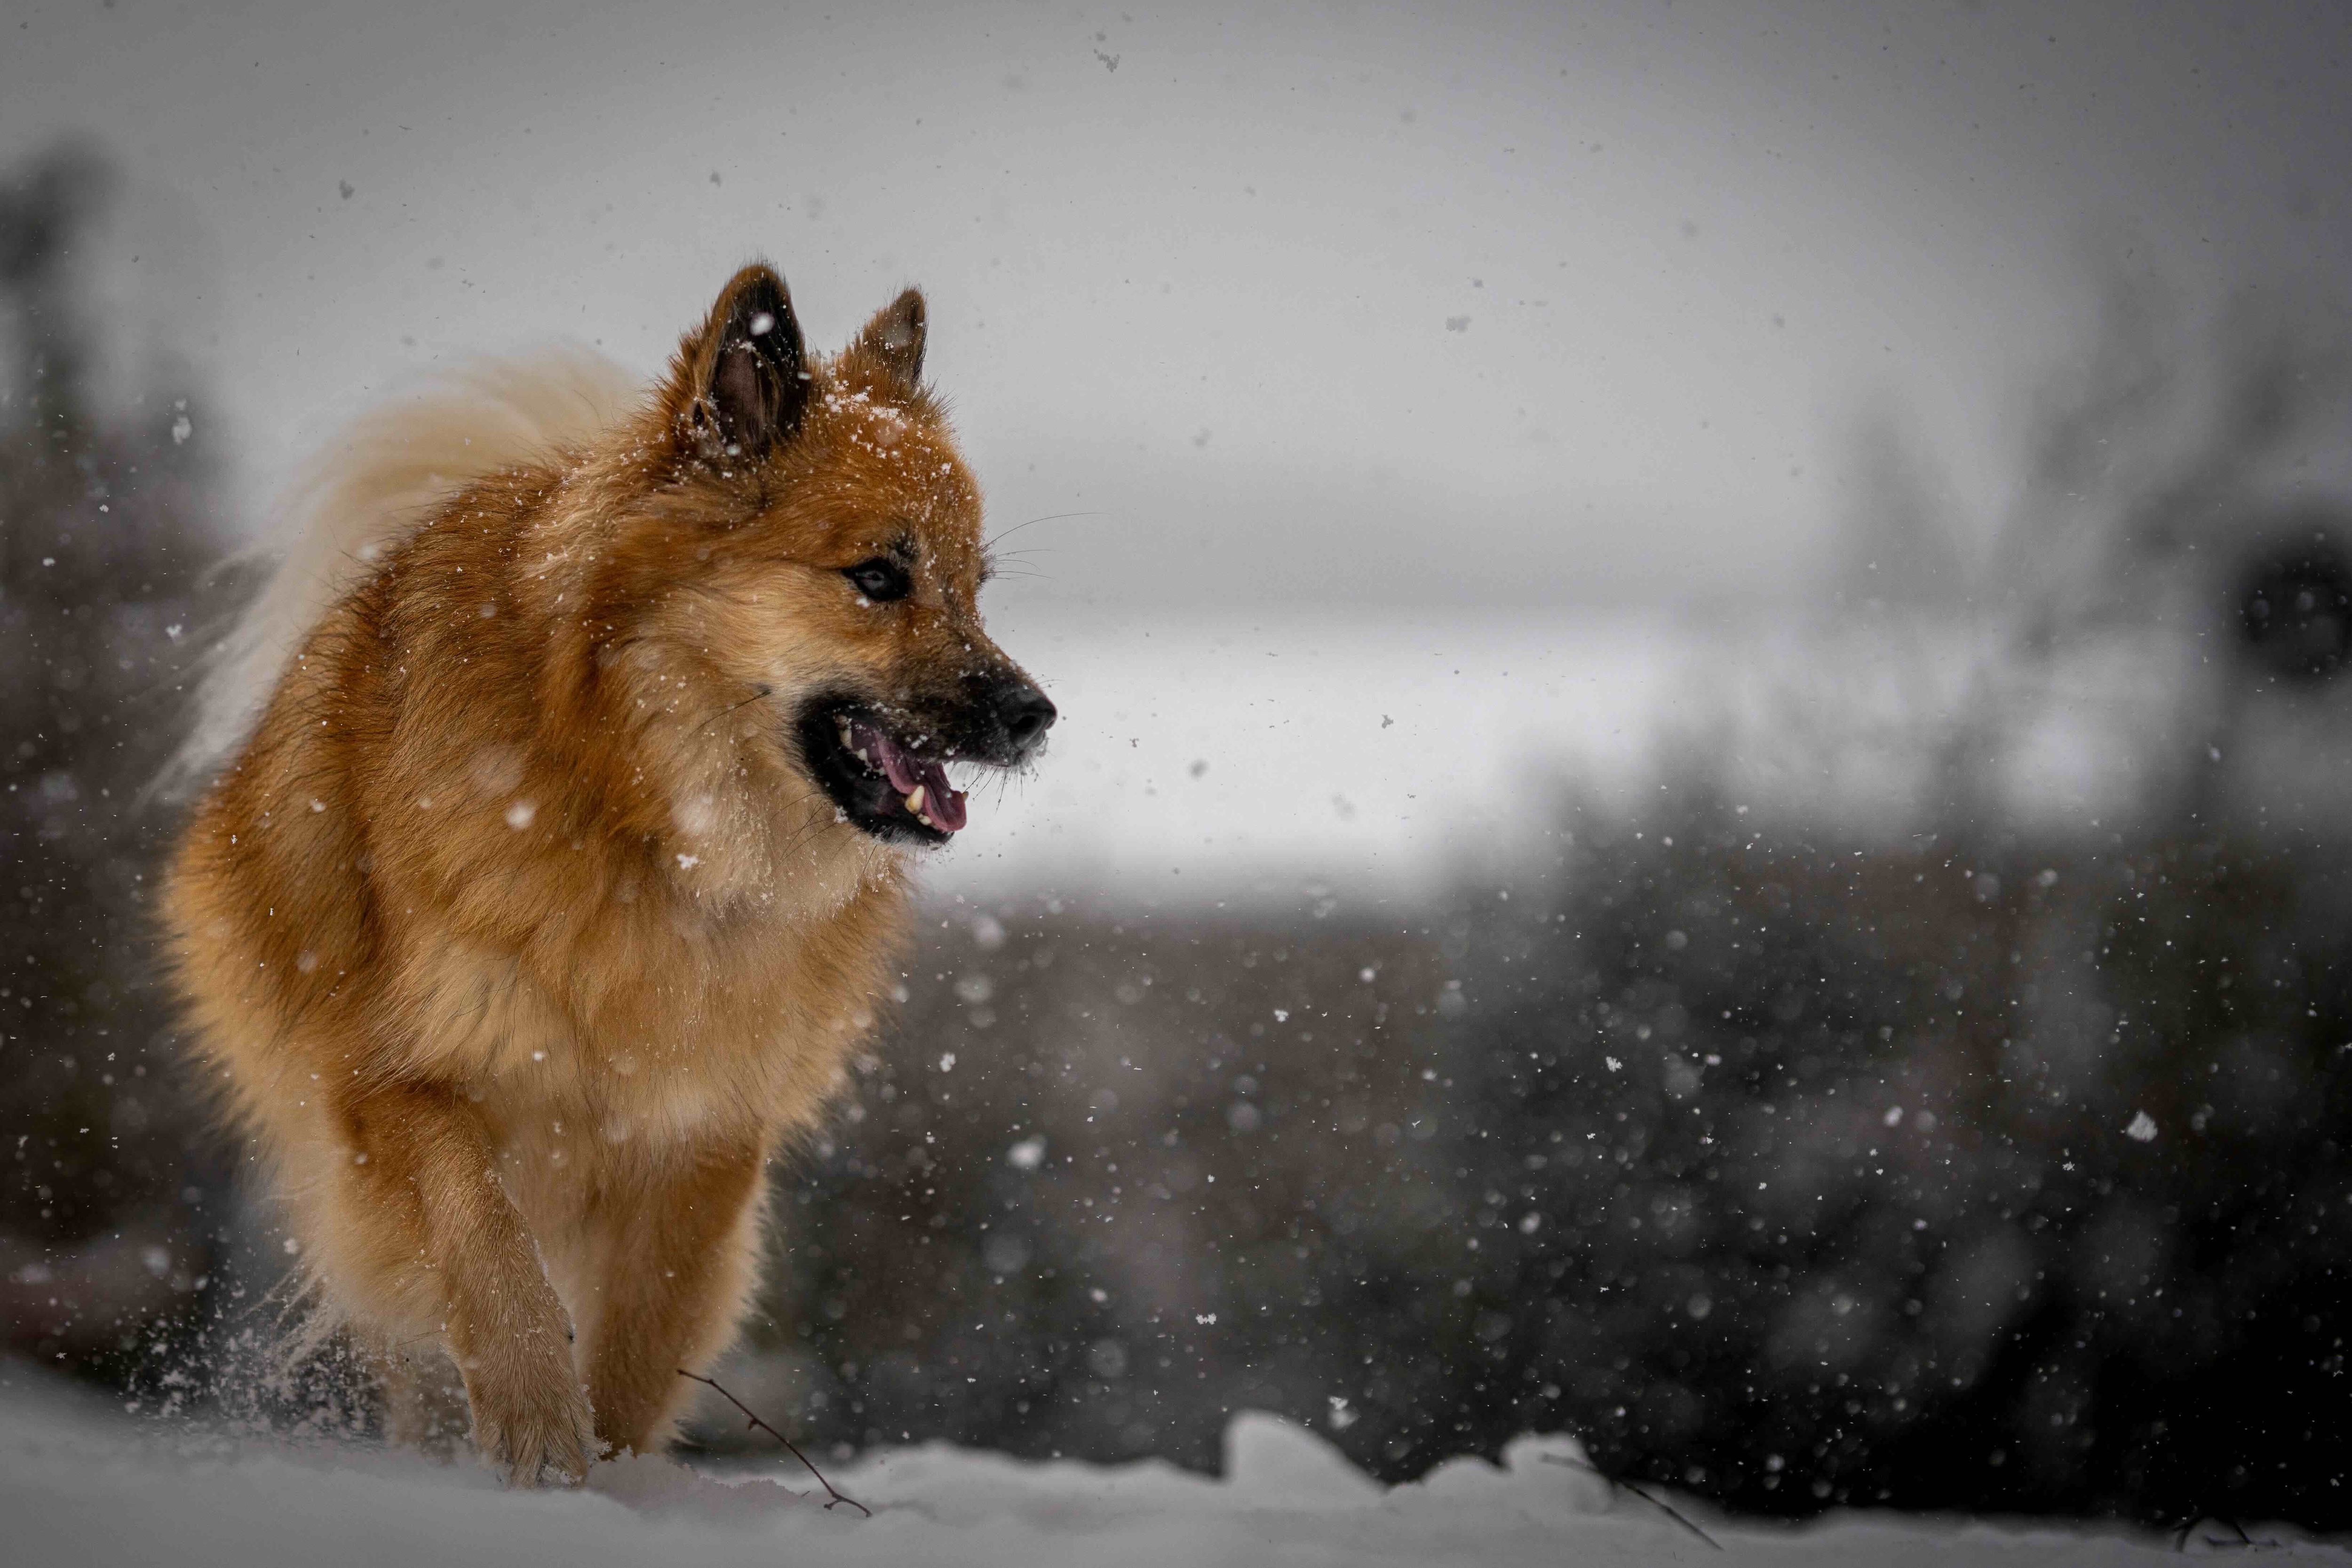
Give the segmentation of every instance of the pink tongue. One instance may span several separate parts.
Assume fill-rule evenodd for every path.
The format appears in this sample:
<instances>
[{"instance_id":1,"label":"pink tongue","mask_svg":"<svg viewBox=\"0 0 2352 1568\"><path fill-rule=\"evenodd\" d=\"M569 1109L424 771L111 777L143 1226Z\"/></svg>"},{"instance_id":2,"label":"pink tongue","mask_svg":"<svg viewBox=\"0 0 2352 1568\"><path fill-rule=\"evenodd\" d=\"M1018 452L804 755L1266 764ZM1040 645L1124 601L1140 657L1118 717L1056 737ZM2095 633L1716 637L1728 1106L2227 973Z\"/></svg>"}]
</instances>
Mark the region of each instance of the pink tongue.
<instances>
[{"instance_id":1,"label":"pink tongue","mask_svg":"<svg viewBox=\"0 0 2352 1568\"><path fill-rule=\"evenodd\" d=\"M861 722L854 721L855 736L886 773L894 790L903 798L920 785L925 791L925 812L939 827L950 833L961 830L967 822L966 796L950 785L943 763L910 756L881 731Z\"/></svg>"}]
</instances>

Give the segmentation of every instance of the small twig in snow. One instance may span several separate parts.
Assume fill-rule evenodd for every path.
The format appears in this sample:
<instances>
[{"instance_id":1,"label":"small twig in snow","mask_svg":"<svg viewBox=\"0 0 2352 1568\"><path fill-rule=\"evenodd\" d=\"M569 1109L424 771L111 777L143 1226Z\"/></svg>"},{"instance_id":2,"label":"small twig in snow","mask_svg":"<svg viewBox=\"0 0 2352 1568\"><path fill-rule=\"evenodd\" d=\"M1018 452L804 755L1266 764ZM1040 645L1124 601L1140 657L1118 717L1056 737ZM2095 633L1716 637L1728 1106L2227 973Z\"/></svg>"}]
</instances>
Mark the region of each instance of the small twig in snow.
<instances>
[{"instance_id":1,"label":"small twig in snow","mask_svg":"<svg viewBox=\"0 0 2352 1568\"><path fill-rule=\"evenodd\" d=\"M872 1518L872 1510L865 1505L839 1491L817 1468L803 1451L780 1431L768 1424L713 1379L677 1368L680 1376L712 1388L747 1417L750 1429L762 1431L773 1437L803 1464L827 1492L829 1500L824 1506L829 1510L837 1504L845 1503L858 1509L866 1517Z\"/></svg>"},{"instance_id":2,"label":"small twig in snow","mask_svg":"<svg viewBox=\"0 0 2352 1568\"><path fill-rule=\"evenodd\" d=\"M1613 1489L1622 1489L1657 1509L1686 1531L1717 1551L1723 1551L1719 1542L1675 1507L1634 1482L1610 1476L1590 1463L1557 1455L1544 1455L1546 1461L1581 1470L1601 1479Z\"/></svg>"},{"instance_id":3,"label":"small twig in snow","mask_svg":"<svg viewBox=\"0 0 2352 1568\"><path fill-rule=\"evenodd\" d=\"M2249 1535L2242 1524L2233 1518L2202 1515L2190 1519L2178 1528L2175 1538L2176 1553L2185 1553L2186 1545L2198 1525L2208 1522L2221 1523L2236 1532L2237 1541L2217 1539L2210 1535L2203 1538L2201 1544L2217 1550L2242 1550L2257 1552L2279 1549L2279 1542L2273 1541L2257 1541Z\"/></svg>"}]
</instances>

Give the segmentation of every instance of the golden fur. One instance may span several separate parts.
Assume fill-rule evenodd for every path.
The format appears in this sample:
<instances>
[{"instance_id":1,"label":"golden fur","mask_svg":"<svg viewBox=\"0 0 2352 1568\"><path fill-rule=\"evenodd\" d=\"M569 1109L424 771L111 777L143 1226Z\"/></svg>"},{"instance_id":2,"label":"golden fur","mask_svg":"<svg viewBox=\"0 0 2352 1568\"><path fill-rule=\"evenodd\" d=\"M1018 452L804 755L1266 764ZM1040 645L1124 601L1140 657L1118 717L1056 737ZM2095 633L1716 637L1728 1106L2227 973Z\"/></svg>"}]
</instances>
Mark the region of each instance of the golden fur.
<instances>
[{"instance_id":1,"label":"golden fur","mask_svg":"<svg viewBox=\"0 0 2352 1568\"><path fill-rule=\"evenodd\" d=\"M479 1450L517 1482L581 1475L595 1453L657 1447L699 1372L727 1346L757 1273L759 1201L769 1158L819 1115L849 1053L872 1029L908 910L908 849L828 795L792 717L825 692L847 692L872 711L987 722L1008 700L1052 709L985 636L974 603L984 573L978 491L920 378L923 303L910 289L831 361L806 358L780 278L760 266L737 275L649 397L613 419L599 373L485 383L395 417L336 456L315 493L316 542L266 609L310 618L245 742L203 796L171 867L165 905L174 971L199 1055L272 1173L305 1268L382 1365L396 1402L436 1349L457 1364ZM843 573L894 550L912 566L905 599L873 603ZM1016 763L1032 749L992 731L962 758Z\"/></svg>"}]
</instances>

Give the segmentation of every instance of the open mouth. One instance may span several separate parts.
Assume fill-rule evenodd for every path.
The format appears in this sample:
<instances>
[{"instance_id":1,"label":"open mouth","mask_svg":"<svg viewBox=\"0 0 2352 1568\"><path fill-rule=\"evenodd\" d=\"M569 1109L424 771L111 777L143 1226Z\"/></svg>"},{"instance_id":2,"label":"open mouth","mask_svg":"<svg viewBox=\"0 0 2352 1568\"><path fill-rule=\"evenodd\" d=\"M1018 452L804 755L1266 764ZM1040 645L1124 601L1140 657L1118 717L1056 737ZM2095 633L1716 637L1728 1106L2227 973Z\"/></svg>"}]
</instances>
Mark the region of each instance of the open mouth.
<instances>
[{"instance_id":1,"label":"open mouth","mask_svg":"<svg viewBox=\"0 0 2352 1568\"><path fill-rule=\"evenodd\" d=\"M812 705L800 725L803 761L847 820L877 837L932 844L943 844L967 824L966 795L950 783L944 760L921 750L930 738L898 735L869 710L851 704Z\"/></svg>"}]
</instances>

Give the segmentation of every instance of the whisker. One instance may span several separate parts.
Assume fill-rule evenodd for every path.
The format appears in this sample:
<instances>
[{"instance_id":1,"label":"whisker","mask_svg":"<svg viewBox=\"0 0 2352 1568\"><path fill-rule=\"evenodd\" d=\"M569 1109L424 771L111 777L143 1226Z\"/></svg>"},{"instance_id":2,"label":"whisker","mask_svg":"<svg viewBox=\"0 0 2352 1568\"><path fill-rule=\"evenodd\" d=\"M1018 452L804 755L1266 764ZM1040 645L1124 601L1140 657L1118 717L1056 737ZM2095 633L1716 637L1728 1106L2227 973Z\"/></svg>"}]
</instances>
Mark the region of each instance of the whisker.
<instances>
[{"instance_id":1,"label":"whisker","mask_svg":"<svg viewBox=\"0 0 2352 1568\"><path fill-rule=\"evenodd\" d=\"M722 710L696 729L693 735L698 736L713 724L746 706L773 695L772 689L762 682L752 696Z\"/></svg>"},{"instance_id":2,"label":"whisker","mask_svg":"<svg viewBox=\"0 0 2352 1568\"><path fill-rule=\"evenodd\" d=\"M1032 526L1045 522L1105 515L1101 511L1083 510L1054 514L1034 518L992 535L983 543L983 549L992 546L997 541Z\"/></svg>"}]
</instances>

